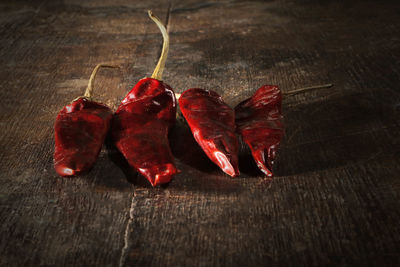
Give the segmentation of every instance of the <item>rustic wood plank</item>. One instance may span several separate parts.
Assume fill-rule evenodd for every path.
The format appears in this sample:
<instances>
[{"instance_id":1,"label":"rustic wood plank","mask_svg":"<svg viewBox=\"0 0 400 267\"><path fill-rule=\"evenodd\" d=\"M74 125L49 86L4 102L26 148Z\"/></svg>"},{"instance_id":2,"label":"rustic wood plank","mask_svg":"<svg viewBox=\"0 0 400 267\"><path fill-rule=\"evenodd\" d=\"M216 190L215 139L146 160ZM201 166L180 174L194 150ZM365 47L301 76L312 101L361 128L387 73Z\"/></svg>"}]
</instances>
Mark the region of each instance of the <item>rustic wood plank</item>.
<instances>
[{"instance_id":1,"label":"rustic wood plank","mask_svg":"<svg viewBox=\"0 0 400 267\"><path fill-rule=\"evenodd\" d=\"M396 1L348 1L344 3L332 1L178 1L151 3L121 0L115 1L98 0L83 2L79 1L7 2L0 4L0 63L0 121L2 128L0 136L0 266L106 266L177 266L360 265L391 266L400 264L400 184L399 75L398 14L400 6ZM93 66L101 61L121 64L121 70L102 70L96 82L95 96L115 109L124 95L141 78L151 73L161 49L161 36L144 12L149 7L167 23L171 38L170 54L163 79L179 92L192 87L201 87L218 91L232 107L265 83L278 84L284 91L317 84L334 83L334 87L285 97L284 104L286 131L276 169L277 175L274 179L262 178L243 145L240 157L241 178L233 179L224 174L207 159L194 141L186 125L181 120L171 133L170 139L180 172L168 186L152 189L141 176L136 177L111 146L104 148L93 170L82 177L71 179L57 178L52 165L54 118L61 107L83 92Z\"/></svg>"}]
</instances>

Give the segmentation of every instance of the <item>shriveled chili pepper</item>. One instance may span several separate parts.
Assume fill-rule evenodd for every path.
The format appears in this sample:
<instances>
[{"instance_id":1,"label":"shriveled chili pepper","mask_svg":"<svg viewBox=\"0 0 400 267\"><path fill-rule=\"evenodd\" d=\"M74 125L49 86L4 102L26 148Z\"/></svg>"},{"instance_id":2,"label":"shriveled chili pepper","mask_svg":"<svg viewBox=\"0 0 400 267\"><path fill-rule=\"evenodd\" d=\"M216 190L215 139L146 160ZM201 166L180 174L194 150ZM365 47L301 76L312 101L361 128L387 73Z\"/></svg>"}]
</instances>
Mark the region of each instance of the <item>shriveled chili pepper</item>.
<instances>
[{"instance_id":1,"label":"shriveled chili pepper","mask_svg":"<svg viewBox=\"0 0 400 267\"><path fill-rule=\"evenodd\" d=\"M251 97L238 104L235 108L236 123L238 133L242 136L243 140L249 147L253 157L257 165L262 172L268 176L273 176L272 168L281 139L284 133L284 129L282 121L281 105L282 101L282 97L280 89L276 86L270 85L264 85L257 90Z\"/></svg>"},{"instance_id":2,"label":"shriveled chili pepper","mask_svg":"<svg viewBox=\"0 0 400 267\"><path fill-rule=\"evenodd\" d=\"M54 163L56 172L61 176L71 176L79 174L90 169L96 161L109 128L112 115L110 108L105 105L92 100L93 83L98 70L102 67L109 67L113 68L117 67L103 64L98 64L93 71L89 80L88 86L83 96L77 98L67 105L58 113L55 124L55 140Z\"/></svg>"},{"instance_id":3,"label":"shriveled chili pepper","mask_svg":"<svg viewBox=\"0 0 400 267\"><path fill-rule=\"evenodd\" d=\"M233 177L239 175L238 162L238 141L235 132L235 117L233 109L229 107L217 93L213 91L196 88L192 88L183 92L179 99L180 110L188 123L195 139L210 159L221 168L224 172Z\"/></svg>"},{"instance_id":4,"label":"shriveled chili pepper","mask_svg":"<svg viewBox=\"0 0 400 267\"><path fill-rule=\"evenodd\" d=\"M169 44L169 38L165 28L158 18L149 11L149 16L158 26L162 33L164 39L162 52L160 58L151 78L144 78L138 82L122 101L113 117L112 128L112 135L115 145L128 161L128 163L146 177L153 186L169 182L177 172L172 154L170 148L168 138L168 130L175 123L176 115L176 100L174 92L171 87L162 81L162 74L167 56Z\"/></svg>"}]
</instances>

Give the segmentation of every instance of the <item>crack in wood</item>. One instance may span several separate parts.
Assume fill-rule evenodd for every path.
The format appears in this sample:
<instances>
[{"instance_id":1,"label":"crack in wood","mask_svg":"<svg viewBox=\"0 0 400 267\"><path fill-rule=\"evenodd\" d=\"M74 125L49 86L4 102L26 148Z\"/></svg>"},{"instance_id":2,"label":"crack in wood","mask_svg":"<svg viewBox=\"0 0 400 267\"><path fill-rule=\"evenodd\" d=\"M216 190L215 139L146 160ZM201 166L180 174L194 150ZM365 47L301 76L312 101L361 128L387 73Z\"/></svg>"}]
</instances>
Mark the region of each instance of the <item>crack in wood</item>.
<instances>
[{"instance_id":1,"label":"crack in wood","mask_svg":"<svg viewBox=\"0 0 400 267\"><path fill-rule=\"evenodd\" d=\"M134 209L136 205L135 200L135 192L133 192L133 197L132 195L131 203L129 211L129 218L125 229L124 240L124 246L121 251L121 255L119 261L119 266L121 267L125 266L125 264L129 249L130 249L130 241L129 243L130 238L131 228L133 223L134 217Z\"/></svg>"}]
</instances>

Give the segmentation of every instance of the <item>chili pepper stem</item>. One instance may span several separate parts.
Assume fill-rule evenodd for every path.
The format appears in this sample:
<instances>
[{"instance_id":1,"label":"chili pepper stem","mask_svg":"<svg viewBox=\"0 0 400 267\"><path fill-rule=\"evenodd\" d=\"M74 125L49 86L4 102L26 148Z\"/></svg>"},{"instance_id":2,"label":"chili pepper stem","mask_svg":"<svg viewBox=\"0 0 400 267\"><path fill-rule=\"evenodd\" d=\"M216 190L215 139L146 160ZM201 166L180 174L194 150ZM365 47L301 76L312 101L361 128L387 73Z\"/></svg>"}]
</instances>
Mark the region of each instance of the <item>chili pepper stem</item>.
<instances>
[{"instance_id":1,"label":"chili pepper stem","mask_svg":"<svg viewBox=\"0 0 400 267\"><path fill-rule=\"evenodd\" d=\"M155 68L151 77L158 80L162 80L162 76L169 49L169 36L165 27L158 17L154 16L151 10L148 10L148 14L151 19L156 23L161 32L163 36L163 45L161 54L158 62Z\"/></svg>"},{"instance_id":2,"label":"chili pepper stem","mask_svg":"<svg viewBox=\"0 0 400 267\"><path fill-rule=\"evenodd\" d=\"M299 93L306 91L312 90L316 89L329 88L333 86L334 85L330 83L328 84L319 85L308 87L307 87L296 89L286 92L282 93L285 95L291 95Z\"/></svg>"},{"instance_id":3,"label":"chili pepper stem","mask_svg":"<svg viewBox=\"0 0 400 267\"><path fill-rule=\"evenodd\" d=\"M94 82L96 75L98 71L101 67L112 68L119 68L119 66L104 64L105 63L101 63L97 65L96 66L93 70L89 80L87 88L84 94L84 98L85 97L91 100L93 91L94 86Z\"/></svg>"}]
</instances>

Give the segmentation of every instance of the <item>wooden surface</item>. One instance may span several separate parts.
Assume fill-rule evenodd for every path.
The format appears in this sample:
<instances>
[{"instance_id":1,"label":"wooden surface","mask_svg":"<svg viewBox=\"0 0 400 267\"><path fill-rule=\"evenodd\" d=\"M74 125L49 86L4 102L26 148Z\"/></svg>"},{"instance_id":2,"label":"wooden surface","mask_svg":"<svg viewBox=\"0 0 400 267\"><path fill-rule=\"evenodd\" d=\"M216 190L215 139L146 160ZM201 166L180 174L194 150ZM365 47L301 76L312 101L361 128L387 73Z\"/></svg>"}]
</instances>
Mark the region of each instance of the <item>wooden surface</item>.
<instances>
[{"instance_id":1,"label":"wooden surface","mask_svg":"<svg viewBox=\"0 0 400 267\"><path fill-rule=\"evenodd\" d=\"M0 266L271 266L391 266L400 265L400 97L399 93L400 57L400 5L398 1L217 1L152 1L106 0L76 1L2 1L0 7ZM104 147L93 170L78 178L64 179L57 176L52 165L54 119L59 110L77 96L82 95L93 67L102 61L122 65L120 70L105 69L100 71L95 86L95 97L115 109L128 90L140 79L151 74L161 50L161 34L144 11L150 8L168 25L171 43L164 80L179 92L194 86L216 90L232 106L250 95L262 84L277 84L285 91L318 84L333 83L334 87L286 97L283 104L286 131L276 168L276 178L266 180L257 169L245 148L240 155L242 176L236 180L226 176L204 156L184 124L178 124L171 134L171 144L181 173L166 187L152 189L145 180L124 166L119 154L110 146Z\"/></svg>"}]
</instances>

